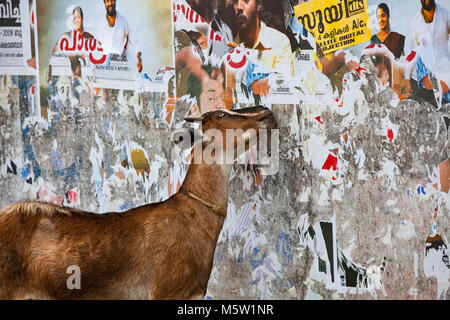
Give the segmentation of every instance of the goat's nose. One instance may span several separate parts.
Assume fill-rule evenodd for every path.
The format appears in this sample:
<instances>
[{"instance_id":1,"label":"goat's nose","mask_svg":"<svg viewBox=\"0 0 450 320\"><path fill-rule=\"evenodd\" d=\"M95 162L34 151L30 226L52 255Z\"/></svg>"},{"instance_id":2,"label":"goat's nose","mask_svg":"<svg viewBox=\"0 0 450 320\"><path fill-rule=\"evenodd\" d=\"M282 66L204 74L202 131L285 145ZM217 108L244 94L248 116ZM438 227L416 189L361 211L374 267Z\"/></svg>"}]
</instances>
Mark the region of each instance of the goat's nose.
<instances>
[{"instance_id":1,"label":"goat's nose","mask_svg":"<svg viewBox=\"0 0 450 320\"><path fill-rule=\"evenodd\" d=\"M269 114L272 114L272 111L266 107L260 106L258 108L258 112L263 115L265 116Z\"/></svg>"},{"instance_id":2,"label":"goat's nose","mask_svg":"<svg viewBox=\"0 0 450 320\"><path fill-rule=\"evenodd\" d=\"M274 119L274 116L271 110L265 107L261 106L259 106L257 110L257 111L259 115L259 121L267 119Z\"/></svg>"},{"instance_id":3,"label":"goat's nose","mask_svg":"<svg viewBox=\"0 0 450 320\"><path fill-rule=\"evenodd\" d=\"M266 107L262 106L257 106L252 108L250 108L256 113L264 114L268 112L271 112L271 110Z\"/></svg>"},{"instance_id":4,"label":"goat's nose","mask_svg":"<svg viewBox=\"0 0 450 320\"><path fill-rule=\"evenodd\" d=\"M257 120L260 129L271 129L275 127L276 123L275 124L275 119L272 113L273 112L267 111L269 112L264 112L264 114Z\"/></svg>"},{"instance_id":5,"label":"goat's nose","mask_svg":"<svg viewBox=\"0 0 450 320\"><path fill-rule=\"evenodd\" d=\"M267 119L273 119L274 117L272 112L268 109L265 110L260 113L260 117L259 118L260 120Z\"/></svg>"}]
</instances>

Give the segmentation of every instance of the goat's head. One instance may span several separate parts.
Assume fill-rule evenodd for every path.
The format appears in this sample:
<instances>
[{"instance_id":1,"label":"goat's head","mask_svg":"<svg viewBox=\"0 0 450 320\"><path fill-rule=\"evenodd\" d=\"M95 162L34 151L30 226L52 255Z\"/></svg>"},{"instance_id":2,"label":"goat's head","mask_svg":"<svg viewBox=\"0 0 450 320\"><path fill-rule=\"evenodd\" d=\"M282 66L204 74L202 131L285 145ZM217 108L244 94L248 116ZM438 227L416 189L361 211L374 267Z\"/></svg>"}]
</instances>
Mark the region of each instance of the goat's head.
<instances>
[{"instance_id":1,"label":"goat's head","mask_svg":"<svg viewBox=\"0 0 450 320\"><path fill-rule=\"evenodd\" d=\"M204 132L210 129L215 129L223 131L227 129L242 129L245 131L252 128L257 131L260 129L272 129L275 124L274 118L272 113L268 108L260 106L252 107L234 110L225 110L223 109L210 111L198 117L185 118L185 120L189 122L198 122L202 124L202 129Z\"/></svg>"},{"instance_id":2,"label":"goat's head","mask_svg":"<svg viewBox=\"0 0 450 320\"><path fill-rule=\"evenodd\" d=\"M233 110L216 110L208 112L198 117L185 119L186 121L200 123L201 125L198 136L202 137L202 150L209 148L213 157L217 159L223 160L223 156L226 154L228 160L234 159L256 144L262 132L266 133L275 127L275 121L272 112L267 108L260 106ZM195 141L195 138L190 141Z\"/></svg>"}]
</instances>

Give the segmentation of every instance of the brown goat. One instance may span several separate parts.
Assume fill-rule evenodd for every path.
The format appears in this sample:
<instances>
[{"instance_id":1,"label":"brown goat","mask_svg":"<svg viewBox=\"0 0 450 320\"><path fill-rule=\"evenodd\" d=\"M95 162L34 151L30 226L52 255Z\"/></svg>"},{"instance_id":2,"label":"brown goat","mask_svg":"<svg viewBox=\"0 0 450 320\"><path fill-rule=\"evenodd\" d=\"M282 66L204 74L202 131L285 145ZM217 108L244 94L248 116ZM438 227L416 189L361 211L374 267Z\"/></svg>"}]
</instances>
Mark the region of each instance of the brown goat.
<instances>
[{"instance_id":1,"label":"brown goat","mask_svg":"<svg viewBox=\"0 0 450 320\"><path fill-rule=\"evenodd\" d=\"M202 298L205 294L212 267L216 244L226 216L228 197L228 182L232 164L196 164L192 162L179 192L163 202L145 205L120 213L96 214L34 201L24 201L9 206L0 211L0 299L189 299ZM255 107L233 111L219 110L209 112L198 118L185 120L202 122L203 131L213 128L225 133L226 129L254 129L257 136L260 129L272 129L274 125L273 115L267 108ZM68 272L70 266L78 266L80 273L80 288L68 288L67 280L71 276ZM208 143L202 143L204 149Z\"/></svg>"}]
</instances>

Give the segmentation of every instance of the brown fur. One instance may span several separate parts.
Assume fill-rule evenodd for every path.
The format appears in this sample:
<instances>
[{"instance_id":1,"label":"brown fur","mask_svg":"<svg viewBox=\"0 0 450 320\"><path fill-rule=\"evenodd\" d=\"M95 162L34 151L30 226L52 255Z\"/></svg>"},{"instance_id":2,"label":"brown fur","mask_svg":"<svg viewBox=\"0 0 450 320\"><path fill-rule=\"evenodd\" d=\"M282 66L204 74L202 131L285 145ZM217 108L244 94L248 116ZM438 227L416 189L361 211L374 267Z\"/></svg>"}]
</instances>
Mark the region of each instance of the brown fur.
<instances>
[{"instance_id":1,"label":"brown fur","mask_svg":"<svg viewBox=\"0 0 450 320\"><path fill-rule=\"evenodd\" d=\"M214 251L224 220L209 208L187 195L191 191L207 202L221 206L226 210L228 199L227 190L228 178L220 165L192 164L179 192L164 202L146 205L120 213L96 214L34 201L25 201L8 206L0 211L0 299L186 299L204 296L212 267ZM220 130L237 127L245 129L256 124L267 111L261 108L252 111L252 115L245 115L242 120L233 122L232 118L215 124ZM81 269L81 289L68 290L66 282L69 276L66 269L74 264ZM216 110L203 119L209 126L217 112Z\"/></svg>"}]
</instances>

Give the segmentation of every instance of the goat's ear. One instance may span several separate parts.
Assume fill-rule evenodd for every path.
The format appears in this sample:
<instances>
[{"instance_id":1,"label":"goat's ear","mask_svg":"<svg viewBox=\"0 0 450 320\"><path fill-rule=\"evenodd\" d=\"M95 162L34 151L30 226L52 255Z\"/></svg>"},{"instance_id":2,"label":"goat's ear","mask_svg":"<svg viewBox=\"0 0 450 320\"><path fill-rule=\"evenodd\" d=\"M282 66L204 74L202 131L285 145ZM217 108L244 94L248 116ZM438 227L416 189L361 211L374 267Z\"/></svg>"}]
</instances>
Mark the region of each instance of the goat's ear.
<instances>
[{"instance_id":1,"label":"goat's ear","mask_svg":"<svg viewBox=\"0 0 450 320\"><path fill-rule=\"evenodd\" d=\"M204 141L203 140L204 136L202 132L199 130L191 128L189 128L189 133L191 138L192 146L198 142Z\"/></svg>"},{"instance_id":2,"label":"goat's ear","mask_svg":"<svg viewBox=\"0 0 450 320\"><path fill-rule=\"evenodd\" d=\"M191 128L187 128L173 132L172 137L173 140L176 145L183 150L188 149L194 146L194 144L203 139L203 135L201 131Z\"/></svg>"},{"instance_id":3,"label":"goat's ear","mask_svg":"<svg viewBox=\"0 0 450 320\"><path fill-rule=\"evenodd\" d=\"M199 117L188 117L184 119L185 121L193 123L194 122L201 122L203 121L203 117L201 116Z\"/></svg>"}]
</instances>

